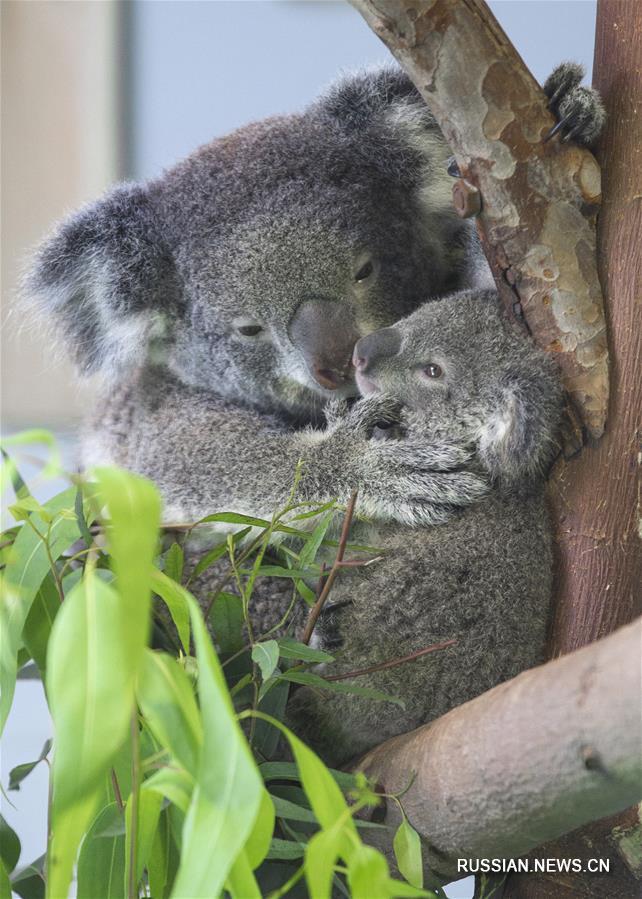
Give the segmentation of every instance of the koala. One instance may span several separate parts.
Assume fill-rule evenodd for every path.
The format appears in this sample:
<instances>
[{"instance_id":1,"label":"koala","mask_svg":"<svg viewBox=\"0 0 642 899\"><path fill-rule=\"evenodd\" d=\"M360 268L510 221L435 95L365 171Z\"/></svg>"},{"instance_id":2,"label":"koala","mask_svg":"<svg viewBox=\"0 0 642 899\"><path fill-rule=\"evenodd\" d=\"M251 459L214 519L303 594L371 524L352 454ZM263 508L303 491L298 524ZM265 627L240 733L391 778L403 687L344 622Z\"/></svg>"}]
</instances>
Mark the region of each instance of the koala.
<instances>
[{"instance_id":1,"label":"koala","mask_svg":"<svg viewBox=\"0 0 642 899\"><path fill-rule=\"evenodd\" d=\"M151 182L122 184L62 222L39 249L25 288L61 331L65 345L83 374L100 374L104 380L82 438L82 464L119 464L154 479L163 495L166 521L193 521L216 509L268 515L285 503L299 458L309 460L298 487L309 501L344 500L358 486L360 511L405 523L433 523L436 514L432 498L439 482L447 482L451 506L467 505L479 487L472 472L426 470L423 442L407 438L400 458L395 444L363 437L363 414L321 434L322 410L328 399L357 395L351 352L357 340L406 316L427 299L489 280L472 227L453 213L447 163L449 148L429 111L407 76L395 67L345 77L300 114L258 121L204 146ZM558 107L576 92L579 76L566 68L550 93ZM570 119L560 121L562 133L582 139L582 125Z\"/></svg>"},{"instance_id":2,"label":"koala","mask_svg":"<svg viewBox=\"0 0 642 899\"><path fill-rule=\"evenodd\" d=\"M331 765L339 766L386 739L419 726L543 660L552 578L551 537L544 495L546 475L558 451L557 433L561 417L562 391L555 364L519 328L502 317L496 292L467 291L427 304L397 324L360 339L355 348L356 379L364 398L347 414L372 421L373 406L391 422L396 404L403 408L398 420L403 431L382 442L398 446L398 458L404 458L404 440L423 441L425 469L439 474L431 501L435 519L425 516L426 526L414 527L387 519L355 522L349 539L376 547L384 561L340 573L313 635L314 645L335 654L335 662L319 667L319 673L340 674L369 668L450 639L458 641L446 649L353 679L356 685L379 690L403 700L404 708L354 695L302 687L290 699L287 721ZM474 480L466 505L461 501L461 479L467 471ZM341 427L341 410L333 411L330 428ZM454 502L446 472L450 472L458 485Z\"/></svg>"}]
</instances>

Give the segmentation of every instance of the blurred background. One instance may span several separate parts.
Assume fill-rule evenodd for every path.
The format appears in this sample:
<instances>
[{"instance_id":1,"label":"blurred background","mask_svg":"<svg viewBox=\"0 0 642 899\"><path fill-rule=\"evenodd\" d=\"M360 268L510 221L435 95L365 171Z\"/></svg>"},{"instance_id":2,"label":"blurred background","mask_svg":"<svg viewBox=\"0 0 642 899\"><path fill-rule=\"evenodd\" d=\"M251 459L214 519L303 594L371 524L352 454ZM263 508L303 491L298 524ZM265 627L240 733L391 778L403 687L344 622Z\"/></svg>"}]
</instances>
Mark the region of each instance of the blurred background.
<instances>
[{"instance_id":1,"label":"blurred background","mask_svg":"<svg viewBox=\"0 0 642 899\"><path fill-rule=\"evenodd\" d=\"M32 247L62 215L98 195L116 180L152 178L198 145L256 118L301 109L343 70L388 60L388 53L355 11L343 0L202 0L1 0L2 57L1 204L2 235L1 410L3 432L43 425L60 435L67 463L73 465L75 427L91 398L91 384L79 385L60 350L16 308L17 283ZM541 82L560 60L571 59L583 62L591 79L596 0L489 0L492 9L536 78ZM5 789L10 767L37 757L50 729L40 683L21 681L2 749L2 784ZM23 846L21 865L31 861L44 851L47 775L42 764L11 797L14 807L2 798L3 814L19 832ZM458 899L473 895L470 879L447 891Z\"/></svg>"}]
</instances>

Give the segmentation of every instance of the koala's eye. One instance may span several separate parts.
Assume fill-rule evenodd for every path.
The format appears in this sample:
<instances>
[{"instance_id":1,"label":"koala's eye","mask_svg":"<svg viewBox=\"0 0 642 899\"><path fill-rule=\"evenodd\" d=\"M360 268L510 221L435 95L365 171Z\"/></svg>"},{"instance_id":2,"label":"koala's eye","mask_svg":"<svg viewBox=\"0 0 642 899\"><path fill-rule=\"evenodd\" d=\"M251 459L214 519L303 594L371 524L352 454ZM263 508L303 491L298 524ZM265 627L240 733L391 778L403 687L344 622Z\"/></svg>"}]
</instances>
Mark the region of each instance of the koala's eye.
<instances>
[{"instance_id":1,"label":"koala's eye","mask_svg":"<svg viewBox=\"0 0 642 899\"><path fill-rule=\"evenodd\" d=\"M259 325L242 325L237 327L237 332L243 336L252 337L257 336L263 332L263 327Z\"/></svg>"},{"instance_id":2,"label":"koala's eye","mask_svg":"<svg viewBox=\"0 0 642 899\"><path fill-rule=\"evenodd\" d=\"M438 364L430 363L424 367L423 372L426 377L433 379L437 379L443 376L443 370Z\"/></svg>"},{"instance_id":3,"label":"koala's eye","mask_svg":"<svg viewBox=\"0 0 642 899\"><path fill-rule=\"evenodd\" d=\"M373 274L374 270L374 266L371 260L368 260L361 266L354 276L357 283L361 283L367 280Z\"/></svg>"}]
</instances>

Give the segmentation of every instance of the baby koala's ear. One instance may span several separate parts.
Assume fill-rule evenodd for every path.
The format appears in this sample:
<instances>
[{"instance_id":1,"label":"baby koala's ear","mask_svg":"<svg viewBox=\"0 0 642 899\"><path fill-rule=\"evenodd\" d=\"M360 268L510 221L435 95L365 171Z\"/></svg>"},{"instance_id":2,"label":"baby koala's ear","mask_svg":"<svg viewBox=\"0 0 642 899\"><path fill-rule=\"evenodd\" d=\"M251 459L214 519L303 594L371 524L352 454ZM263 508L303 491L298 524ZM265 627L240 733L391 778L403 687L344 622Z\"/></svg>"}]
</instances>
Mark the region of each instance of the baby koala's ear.
<instances>
[{"instance_id":1,"label":"baby koala's ear","mask_svg":"<svg viewBox=\"0 0 642 899\"><path fill-rule=\"evenodd\" d=\"M479 456L495 480L506 485L535 481L545 478L559 451L558 435L562 408L562 391L558 376L549 360L542 359L539 366L534 365L532 369L516 368L508 372L501 380L496 401L490 405L486 419L482 424L478 440Z\"/></svg>"},{"instance_id":2,"label":"baby koala's ear","mask_svg":"<svg viewBox=\"0 0 642 899\"><path fill-rule=\"evenodd\" d=\"M173 258L160 236L158 221L145 187L133 184L122 184L96 202L83 208L62 222L39 248L23 286L26 301L31 301L57 326L63 337L65 348L84 374L100 371L116 374L125 366L139 364L144 358L150 341L166 328L169 317L176 314L180 303L180 293Z\"/></svg>"}]
</instances>

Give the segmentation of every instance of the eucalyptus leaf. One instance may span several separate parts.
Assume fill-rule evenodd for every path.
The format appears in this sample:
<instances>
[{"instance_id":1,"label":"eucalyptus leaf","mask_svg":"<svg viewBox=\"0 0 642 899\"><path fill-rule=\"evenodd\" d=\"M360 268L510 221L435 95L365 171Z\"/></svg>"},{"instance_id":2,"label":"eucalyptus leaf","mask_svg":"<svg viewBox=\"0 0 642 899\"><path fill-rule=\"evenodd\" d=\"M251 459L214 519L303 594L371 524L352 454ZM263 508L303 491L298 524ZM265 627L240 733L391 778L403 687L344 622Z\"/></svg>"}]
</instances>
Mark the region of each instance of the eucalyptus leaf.
<instances>
[{"instance_id":1,"label":"eucalyptus leaf","mask_svg":"<svg viewBox=\"0 0 642 899\"><path fill-rule=\"evenodd\" d=\"M398 698L374 689L361 687L357 685L338 681L329 681L314 673L295 669L291 669L280 674L281 679L304 685L308 685L320 689L325 689L335 692L352 694L376 701L389 702L404 708L403 702Z\"/></svg>"},{"instance_id":2,"label":"eucalyptus leaf","mask_svg":"<svg viewBox=\"0 0 642 899\"><path fill-rule=\"evenodd\" d=\"M163 559L164 563L163 570L167 577L180 584L182 579L184 564L184 555L183 548L177 542L173 542L165 553Z\"/></svg>"},{"instance_id":3,"label":"eucalyptus leaf","mask_svg":"<svg viewBox=\"0 0 642 899\"><path fill-rule=\"evenodd\" d=\"M78 896L84 899L125 899L125 851L126 843L123 811L114 802L100 810L83 840L79 855L77 872L78 886ZM109 831L114 831L119 825L122 832L111 835Z\"/></svg>"},{"instance_id":4,"label":"eucalyptus leaf","mask_svg":"<svg viewBox=\"0 0 642 899\"><path fill-rule=\"evenodd\" d=\"M0 817L0 858L8 875L13 871L19 859L21 850L21 844L18 836L1 814Z\"/></svg>"},{"instance_id":5,"label":"eucalyptus leaf","mask_svg":"<svg viewBox=\"0 0 642 899\"><path fill-rule=\"evenodd\" d=\"M215 653L196 600L187 593L199 672L198 686L204 739L199 761L195 788L183 829L181 861L172 894L175 898L187 896L218 895L223 888L234 860L249 838L258 814L264 789L255 763L237 720L220 665Z\"/></svg>"},{"instance_id":6,"label":"eucalyptus leaf","mask_svg":"<svg viewBox=\"0 0 642 899\"><path fill-rule=\"evenodd\" d=\"M255 643L252 649L251 659L260 667L262 677L264 681L270 678L277 665L279 657L279 646L275 639L263 642Z\"/></svg>"},{"instance_id":7,"label":"eucalyptus leaf","mask_svg":"<svg viewBox=\"0 0 642 899\"><path fill-rule=\"evenodd\" d=\"M289 637L283 637L278 639L280 657L298 660L305 662L316 663L333 661L334 657L330 654L324 651L312 648Z\"/></svg>"},{"instance_id":8,"label":"eucalyptus leaf","mask_svg":"<svg viewBox=\"0 0 642 899\"><path fill-rule=\"evenodd\" d=\"M189 613L182 589L178 583L166 574L154 569L152 573L152 588L161 598L167 607L175 626L185 654L189 656L190 648L190 628Z\"/></svg>"},{"instance_id":9,"label":"eucalyptus leaf","mask_svg":"<svg viewBox=\"0 0 642 899\"><path fill-rule=\"evenodd\" d=\"M15 767L10 771L8 789L11 790L19 790L21 782L31 773L36 766L46 758L51 748L52 742L49 738L45 743L38 758L31 762L21 764Z\"/></svg>"},{"instance_id":10,"label":"eucalyptus leaf","mask_svg":"<svg viewBox=\"0 0 642 899\"><path fill-rule=\"evenodd\" d=\"M233 594L225 593L219 593L215 600L210 615L210 621L216 642L222 654L226 655L236 653L243 645L243 608L241 598Z\"/></svg>"},{"instance_id":11,"label":"eucalyptus leaf","mask_svg":"<svg viewBox=\"0 0 642 899\"><path fill-rule=\"evenodd\" d=\"M404 814L402 821L395 834L393 841L393 848L398 869L404 878L413 886L419 889L423 889L423 864L421 842L419 835L410 824Z\"/></svg>"},{"instance_id":12,"label":"eucalyptus leaf","mask_svg":"<svg viewBox=\"0 0 642 899\"><path fill-rule=\"evenodd\" d=\"M51 568L50 558L55 562L80 536L75 518L67 518L62 513L72 511L74 506L75 487L59 494L43 505L51 519L49 524L34 513L20 530L12 545L4 577L2 602L0 606L0 631L2 635L0 646L0 732L3 728L13 699L17 669L17 658L26 619L40 586Z\"/></svg>"},{"instance_id":13,"label":"eucalyptus leaf","mask_svg":"<svg viewBox=\"0 0 642 899\"><path fill-rule=\"evenodd\" d=\"M190 681L179 663L167 654L147 649L144 654L138 681L137 692L138 702L150 729L161 745L169 750L174 758L192 775L196 774L199 756L203 740L203 730L200 716Z\"/></svg>"}]
</instances>

